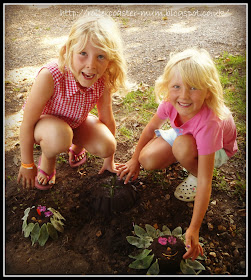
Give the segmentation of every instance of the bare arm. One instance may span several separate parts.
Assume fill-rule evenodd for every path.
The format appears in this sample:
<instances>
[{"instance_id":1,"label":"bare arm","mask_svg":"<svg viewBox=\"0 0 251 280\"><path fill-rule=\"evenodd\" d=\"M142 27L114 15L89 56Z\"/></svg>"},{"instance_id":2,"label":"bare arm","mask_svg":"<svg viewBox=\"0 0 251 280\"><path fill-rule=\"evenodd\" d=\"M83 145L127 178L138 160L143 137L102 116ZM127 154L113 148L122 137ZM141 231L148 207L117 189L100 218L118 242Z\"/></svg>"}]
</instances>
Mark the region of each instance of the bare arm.
<instances>
[{"instance_id":1,"label":"bare arm","mask_svg":"<svg viewBox=\"0 0 251 280\"><path fill-rule=\"evenodd\" d=\"M188 258L192 257L193 260L196 259L199 254L203 255L203 250L199 243L199 231L204 217L207 210L210 199L213 173L214 165L214 159L215 153L207 155L199 156L198 161L198 167L197 188L192 217L189 227L186 232L186 245L190 248L184 256L184 258Z\"/></svg>"},{"instance_id":2,"label":"bare arm","mask_svg":"<svg viewBox=\"0 0 251 280\"><path fill-rule=\"evenodd\" d=\"M100 121L106 125L114 136L115 136L116 130L116 125L112 109L112 97L108 89L105 89L105 90L103 94L98 101L97 106L99 118Z\"/></svg>"},{"instance_id":3,"label":"bare arm","mask_svg":"<svg viewBox=\"0 0 251 280\"><path fill-rule=\"evenodd\" d=\"M48 69L42 69L32 87L31 92L26 103L24 112L23 119L20 129L20 140L21 158L21 162L26 163L31 163L34 161L33 156L34 132L35 126L39 119L46 103L52 95L54 88L54 84L53 79ZM19 172L18 179L18 184L22 180L23 187L30 186L34 187L35 178L36 174L36 168L32 170L25 169L21 167Z\"/></svg>"},{"instance_id":4,"label":"bare arm","mask_svg":"<svg viewBox=\"0 0 251 280\"><path fill-rule=\"evenodd\" d=\"M135 150L134 154L133 154L131 159L124 165L122 164L119 169L118 173L117 173L121 180L126 174L128 174L125 180L125 184L128 182L131 177L134 177L131 179L135 180L138 176L140 168L139 157L141 151L144 147L146 145L150 142L149 141L153 139L155 135L155 129L159 129L165 122L165 120L160 119L156 113L146 126L143 131L141 135Z\"/></svg>"},{"instance_id":5,"label":"bare arm","mask_svg":"<svg viewBox=\"0 0 251 280\"><path fill-rule=\"evenodd\" d=\"M116 125L112 109L112 97L109 91L106 88L103 94L99 100L97 104L99 119L102 123L106 125L113 135L115 138L116 129ZM103 173L105 170L109 170L111 172L117 172L116 167L114 161L114 154L109 157L104 159L104 162L99 174Z\"/></svg>"}]
</instances>

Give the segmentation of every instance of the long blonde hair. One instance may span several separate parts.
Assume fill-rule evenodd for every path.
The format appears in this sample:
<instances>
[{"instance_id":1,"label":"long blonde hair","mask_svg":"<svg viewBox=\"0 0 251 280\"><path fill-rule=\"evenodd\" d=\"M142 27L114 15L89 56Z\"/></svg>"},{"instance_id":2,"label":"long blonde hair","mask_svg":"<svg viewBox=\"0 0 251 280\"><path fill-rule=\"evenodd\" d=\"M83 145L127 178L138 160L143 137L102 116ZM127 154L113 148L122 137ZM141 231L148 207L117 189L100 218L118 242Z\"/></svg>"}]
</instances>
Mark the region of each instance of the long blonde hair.
<instances>
[{"instance_id":1,"label":"long blonde hair","mask_svg":"<svg viewBox=\"0 0 251 280\"><path fill-rule=\"evenodd\" d=\"M168 91L168 85L172 77L171 71L174 67L178 70L182 78L183 82L191 87L194 87L198 89L206 89L210 92L209 96L205 101L206 105L221 119L224 119L228 117L230 113L230 111L224 103L223 90L222 86L220 82L219 75L216 66L208 52L204 49L190 48L192 49L187 49L182 52L170 54L170 59L165 67L164 72L157 80L155 84L155 91L158 102L161 99L168 101L169 96Z\"/></svg>"},{"instance_id":2,"label":"long blonde hair","mask_svg":"<svg viewBox=\"0 0 251 280\"><path fill-rule=\"evenodd\" d=\"M106 85L112 93L121 88L125 88L127 68L123 52L123 46L119 28L113 19L109 17L101 15L96 16L88 17L81 17L73 24L66 42L60 50L59 57L59 68L61 72L65 72L68 67L74 74L72 67L72 60L73 52L81 52L84 48L88 40L96 47L104 51L105 52L110 63L104 75Z\"/></svg>"}]
</instances>

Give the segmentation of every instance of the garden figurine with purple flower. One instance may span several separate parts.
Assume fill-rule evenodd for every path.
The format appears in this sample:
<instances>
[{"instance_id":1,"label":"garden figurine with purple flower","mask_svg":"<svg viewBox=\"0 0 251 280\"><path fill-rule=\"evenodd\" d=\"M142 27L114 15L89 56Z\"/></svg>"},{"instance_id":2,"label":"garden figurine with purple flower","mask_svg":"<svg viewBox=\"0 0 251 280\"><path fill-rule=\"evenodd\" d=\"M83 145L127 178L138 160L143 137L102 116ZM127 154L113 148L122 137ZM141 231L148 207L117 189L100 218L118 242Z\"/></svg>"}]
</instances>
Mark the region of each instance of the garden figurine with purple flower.
<instances>
[{"instance_id":1,"label":"garden figurine with purple flower","mask_svg":"<svg viewBox=\"0 0 251 280\"><path fill-rule=\"evenodd\" d=\"M59 212L52 208L47 208L44 206L39 205L38 207L33 206L27 208L24 212L24 217L21 219L23 220L22 231L25 237L31 237L32 245L37 242L38 242L40 246L44 246L50 236L54 240L58 239L58 235L57 231L62 232L64 231L63 225L65 224L61 221L65 219Z\"/></svg>"},{"instance_id":2,"label":"garden figurine with purple flower","mask_svg":"<svg viewBox=\"0 0 251 280\"><path fill-rule=\"evenodd\" d=\"M183 255L186 253L185 240L185 234L182 234L182 230L180 226L171 231L167 226L163 226L162 231L159 230L148 224L145 225L146 230L137 225L134 225L134 234L137 236L127 236L127 240L130 244L135 246L141 250L135 255L129 255L129 257L135 259L129 266L129 268L138 269L148 269L146 275L167 274L176 274L180 271L184 274L199 274L203 270L205 270L204 266L199 262L197 260L193 261L189 259L183 259ZM200 256L196 259L203 260L206 259Z\"/></svg>"}]
</instances>

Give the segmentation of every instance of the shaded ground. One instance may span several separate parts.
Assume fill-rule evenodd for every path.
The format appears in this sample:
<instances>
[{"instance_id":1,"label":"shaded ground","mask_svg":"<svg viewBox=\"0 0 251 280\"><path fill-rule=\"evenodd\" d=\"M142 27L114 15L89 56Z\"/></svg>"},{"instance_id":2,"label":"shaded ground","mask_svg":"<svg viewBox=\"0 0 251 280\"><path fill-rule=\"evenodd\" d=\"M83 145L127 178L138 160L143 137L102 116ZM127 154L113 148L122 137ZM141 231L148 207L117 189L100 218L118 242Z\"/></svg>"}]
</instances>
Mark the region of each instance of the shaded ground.
<instances>
[{"instance_id":1,"label":"shaded ground","mask_svg":"<svg viewBox=\"0 0 251 280\"><path fill-rule=\"evenodd\" d=\"M141 82L152 85L157 76L162 72L170 50L195 45L207 48L215 57L224 51L236 54L245 52L246 33L245 6L207 6L197 7L169 6L77 6L50 6L43 9L35 7L17 6L7 6L5 13L5 58L6 75L5 110L5 218L5 274L10 275L30 275L34 274L63 275L81 275L85 274L116 275L145 274L145 271L136 271L127 267L132 260L127 256L135 249L126 240L126 236L132 235L133 223L143 226L147 224L156 225L160 228L165 224L171 229L181 226L184 231L188 227L192 213L192 203L185 203L176 199L173 194L176 187L187 175L177 163L165 171L146 172L142 171L140 177L134 184L137 189L137 200L132 208L119 212L98 212L94 202L104 179L110 178L111 174L96 175L103 164L101 160L90 155L86 164L78 169L70 169L68 162L68 157L65 153L57 157L57 182L54 188L45 192L35 190L29 191L23 190L17 185L16 180L20 163L20 153L18 131L22 117L21 107L28 94L37 69L46 62L56 57L58 48L68 33L75 16L90 10L97 9L109 12L127 11L136 12L147 11L151 12L162 11L163 15L127 16L114 17L120 25L125 44L125 50L129 66L129 79L137 84ZM205 274L246 275L246 213L245 192L236 192L238 176L245 181L246 171L245 139L238 139L240 151L229 163L221 168L224 175L224 185L221 178L214 177L211 201L200 231L207 260L203 262L206 268ZM30 239L24 238L21 231L23 212L27 207L40 204L58 209L66 219L65 231L57 241L48 241L44 247L32 246ZM143 126L132 116L127 116L120 102L114 102L115 117L118 126L126 119L128 127L136 127L133 141L122 137L118 134L118 148L115 156L117 161L123 162L129 159ZM175 11L190 12L223 12L213 16L196 16L192 17L165 16L164 12L171 9ZM36 163L40 154L39 148L34 148L34 155Z\"/></svg>"}]
</instances>

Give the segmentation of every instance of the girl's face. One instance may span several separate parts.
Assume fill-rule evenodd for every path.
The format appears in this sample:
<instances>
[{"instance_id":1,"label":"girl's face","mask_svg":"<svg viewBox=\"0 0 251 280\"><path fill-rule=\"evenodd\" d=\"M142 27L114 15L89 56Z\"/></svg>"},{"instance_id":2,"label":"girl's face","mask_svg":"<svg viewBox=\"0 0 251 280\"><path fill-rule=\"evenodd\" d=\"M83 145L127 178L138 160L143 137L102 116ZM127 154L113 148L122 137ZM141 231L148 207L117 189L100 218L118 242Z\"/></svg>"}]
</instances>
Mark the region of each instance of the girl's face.
<instances>
[{"instance_id":1,"label":"girl's face","mask_svg":"<svg viewBox=\"0 0 251 280\"><path fill-rule=\"evenodd\" d=\"M170 103L174 106L178 113L181 121L183 123L189 120L197 114L200 110L205 101L209 96L209 91L206 89L198 89L191 87L186 84L184 84L181 76L178 70L174 68L171 72L171 78L168 87L169 99Z\"/></svg>"},{"instance_id":2,"label":"girl's face","mask_svg":"<svg viewBox=\"0 0 251 280\"><path fill-rule=\"evenodd\" d=\"M74 52L73 53L72 67L74 72L74 76L82 87L90 87L103 75L107 68L109 64L106 53L102 50L92 45L90 41L88 41L84 49L80 53Z\"/></svg>"}]
</instances>

